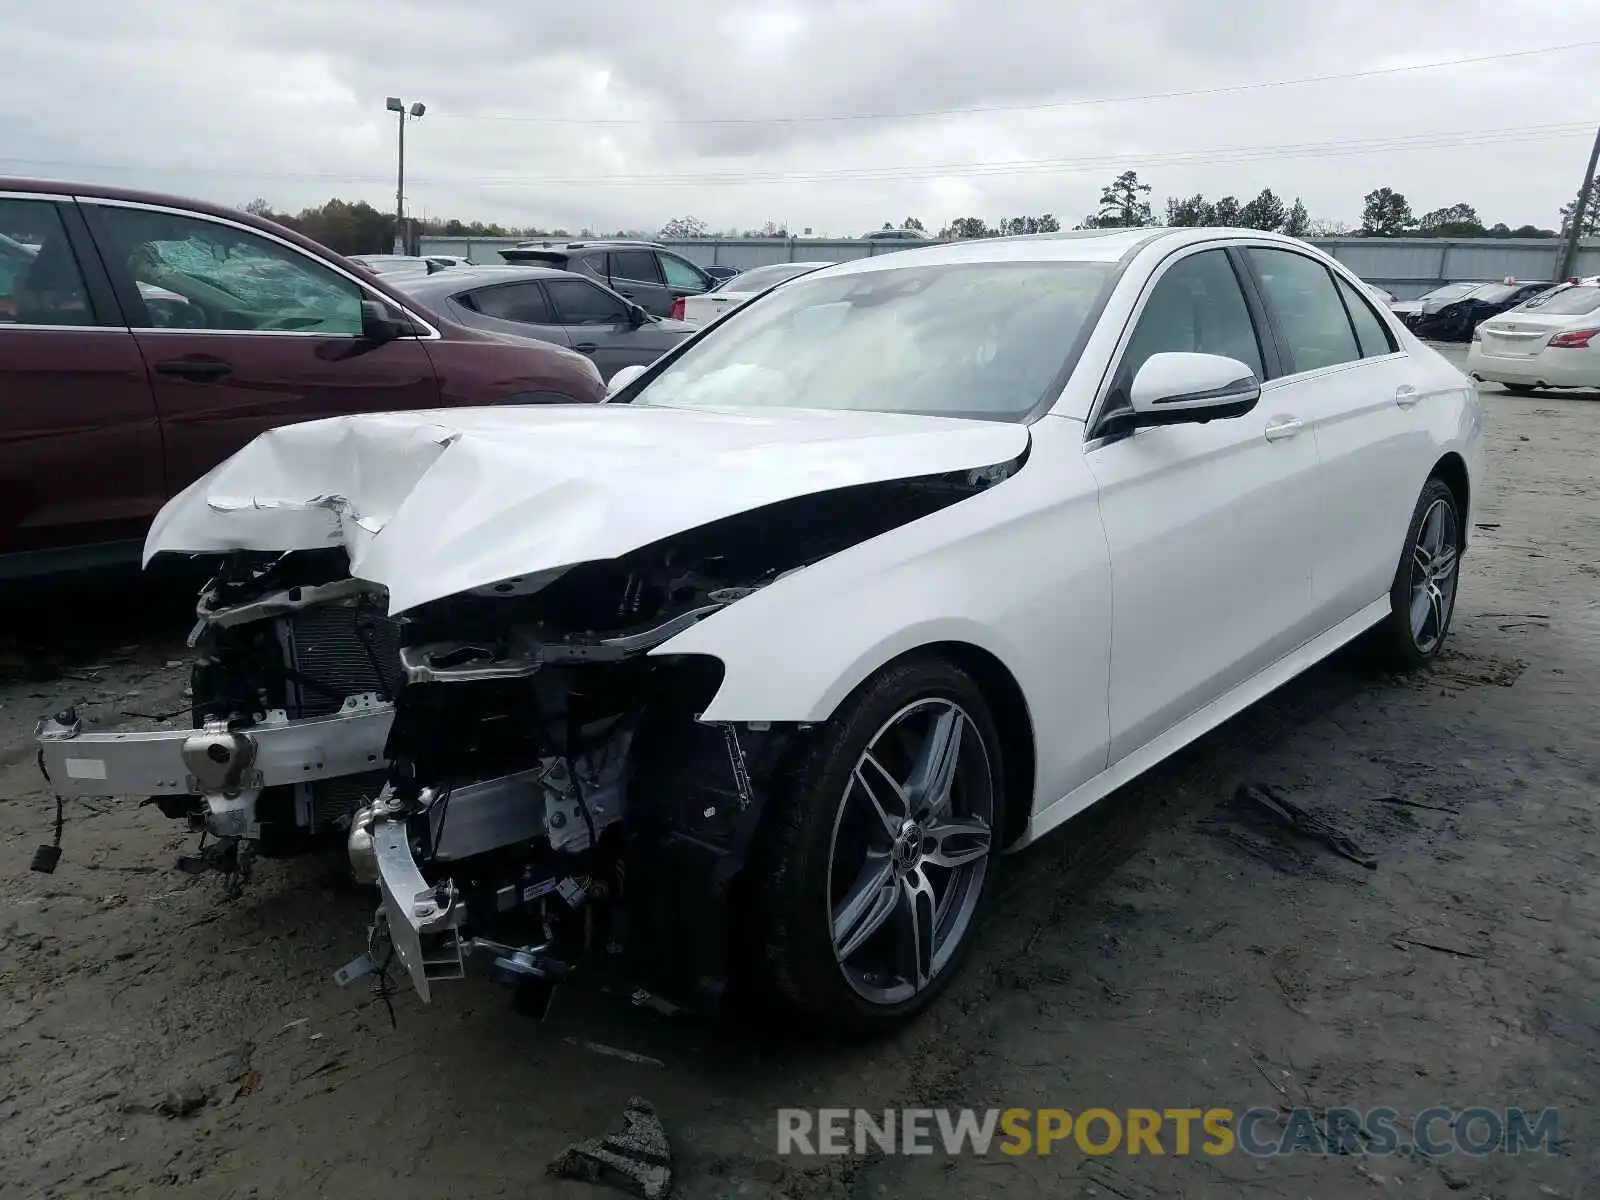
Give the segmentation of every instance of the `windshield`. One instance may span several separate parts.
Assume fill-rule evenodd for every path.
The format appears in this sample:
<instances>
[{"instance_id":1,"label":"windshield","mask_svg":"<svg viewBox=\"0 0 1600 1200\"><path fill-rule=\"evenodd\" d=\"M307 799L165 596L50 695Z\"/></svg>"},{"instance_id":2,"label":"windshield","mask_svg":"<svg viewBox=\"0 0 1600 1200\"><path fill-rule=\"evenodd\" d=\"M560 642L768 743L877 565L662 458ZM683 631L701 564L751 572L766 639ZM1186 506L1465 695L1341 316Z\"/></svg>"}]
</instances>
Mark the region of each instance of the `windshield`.
<instances>
[{"instance_id":1,"label":"windshield","mask_svg":"<svg viewBox=\"0 0 1600 1200\"><path fill-rule=\"evenodd\" d=\"M759 292L786 280L797 277L830 264L820 263L784 263L759 267L742 273L730 280L727 291Z\"/></svg>"},{"instance_id":2,"label":"windshield","mask_svg":"<svg viewBox=\"0 0 1600 1200\"><path fill-rule=\"evenodd\" d=\"M1488 284L1471 293L1471 298L1492 304L1501 303L1514 295L1517 290L1515 286L1500 284Z\"/></svg>"},{"instance_id":3,"label":"windshield","mask_svg":"<svg viewBox=\"0 0 1600 1200\"><path fill-rule=\"evenodd\" d=\"M1541 314L1552 315L1583 315L1600 308L1600 286L1574 286L1557 289L1537 296L1523 304L1518 311L1536 311Z\"/></svg>"},{"instance_id":4,"label":"windshield","mask_svg":"<svg viewBox=\"0 0 1600 1200\"><path fill-rule=\"evenodd\" d=\"M792 407L904 413L1011 421L1025 420L1058 384L1057 378L1115 266L1107 262L942 264L802 279L738 308L715 325L644 388L637 401L654 406L726 408Z\"/></svg>"},{"instance_id":5,"label":"windshield","mask_svg":"<svg viewBox=\"0 0 1600 1200\"><path fill-rule=\"evenodd\" d=\"M1484 285L1477 283L1461 283L1446 285L1424 294L1420 299L1425 302L1450 301L1462 298Z\"/></svg>"}]
</instances>

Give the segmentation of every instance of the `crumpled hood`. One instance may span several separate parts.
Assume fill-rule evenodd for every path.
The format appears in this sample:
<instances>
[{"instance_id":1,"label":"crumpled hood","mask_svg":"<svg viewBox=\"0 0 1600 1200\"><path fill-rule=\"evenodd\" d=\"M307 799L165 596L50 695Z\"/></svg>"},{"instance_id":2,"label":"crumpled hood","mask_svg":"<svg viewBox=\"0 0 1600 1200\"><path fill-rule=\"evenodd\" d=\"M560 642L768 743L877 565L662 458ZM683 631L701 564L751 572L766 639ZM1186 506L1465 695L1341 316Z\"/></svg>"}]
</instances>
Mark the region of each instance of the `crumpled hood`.
<instances>
[{"instance_id":1,"label":"crumpled hood","mask_svg":"<svg viewBox=\"0 0 1600 1200\"><path fill-rule=\"evenodd\" d=\"M388 589L391 613L517 576L620 555L664 537L783 499L865 483L988 466L1022 455L1030 438L1024 425L946 418L820 410L710 410L605 404L452 409L337 417L278 428L263 434L169 501L156 517L145 543L144 562L161 552L281 551L345 545L355 575Z\"/></svg>"}]
</instances>

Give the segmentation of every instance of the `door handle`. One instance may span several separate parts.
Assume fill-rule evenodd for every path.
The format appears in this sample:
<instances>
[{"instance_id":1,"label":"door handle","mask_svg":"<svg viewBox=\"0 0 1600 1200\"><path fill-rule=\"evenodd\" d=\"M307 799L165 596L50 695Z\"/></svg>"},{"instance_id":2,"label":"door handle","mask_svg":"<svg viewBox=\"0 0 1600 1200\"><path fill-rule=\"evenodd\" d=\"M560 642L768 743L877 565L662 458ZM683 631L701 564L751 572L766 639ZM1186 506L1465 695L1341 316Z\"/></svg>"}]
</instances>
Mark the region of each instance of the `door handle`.
<instances>
[{"instance_id":1,"label":"door handle","mask_svg":"<svg viewBox=\"0 0 1600 1200\"><path fill-rule=\"evenodd\" d=\"M1403 409L1407 409L1415 405L1421 399L1421 394L1414 386L1407 384L1402 384L1396 390L1394 399L1397 405Z\"/></svg>"},{"instance_id":2,"label":"door handle","mask_svg":"<svg viewBox=\"0 0 1600 1200\"><path fill-rule=\"evenodd\" d=\"M1293 417L1272 419L1266 426L1264 432L1266 440L1273 442L1283 440L1294 437L1302 429L1303 423L1300 419Z\"/></svg>"},{"instance_id":3,"label":"door handle","mask_svg":"<svg viewBox=\"0 0 1600 1200\"><path fill-rule=\"evenodd\" d=\"M598 349L598 345L594 343L582 343L572 347L579 352L586 354L590 354L594 352Z\"/></svg>"},{"instance_id":4,"label":"door handle","mask_svg":"<svg viewBox=\"0 0 1600 1200\"><path fill-rule=\"evenodd\" d=\"M232 364L225 360L211 356L193 356L167 360L156 363L153 368L157 373L201 382L215 380L232 373Z\"/></svg>"}]
</instances>

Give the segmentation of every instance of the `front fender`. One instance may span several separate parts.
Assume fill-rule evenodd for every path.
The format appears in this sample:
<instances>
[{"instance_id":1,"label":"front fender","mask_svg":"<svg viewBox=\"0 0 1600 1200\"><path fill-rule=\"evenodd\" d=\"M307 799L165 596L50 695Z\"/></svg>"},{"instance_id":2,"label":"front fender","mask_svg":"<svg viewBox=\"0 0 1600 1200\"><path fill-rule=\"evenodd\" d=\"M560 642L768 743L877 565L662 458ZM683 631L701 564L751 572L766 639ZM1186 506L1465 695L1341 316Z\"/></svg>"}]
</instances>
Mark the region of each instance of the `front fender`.
<instances>
[{"instance_id":1,"label":"front fender","mask_svg":"<svg viewBox=\"0 0 1600 1200\"><path fill-rule=\"evenodd\" d=\"M661 645L654 653L710 655L725 664L724 680L701 719L740 722L818 722L826 720L853 689L893 658L934 642L959 642L978 647L996 658L1016 679L1036 728L1049 731L1036 756L1039 793L1053 799L1104 767L1108 738L1107 696L1111 589L1108 549L1099 517L1095 485L1082 460L1080 422L1050 416L1033 425L1034 445L1020 473L973 497L852 547L740 600Z\"/></svg>"}]
</instances>

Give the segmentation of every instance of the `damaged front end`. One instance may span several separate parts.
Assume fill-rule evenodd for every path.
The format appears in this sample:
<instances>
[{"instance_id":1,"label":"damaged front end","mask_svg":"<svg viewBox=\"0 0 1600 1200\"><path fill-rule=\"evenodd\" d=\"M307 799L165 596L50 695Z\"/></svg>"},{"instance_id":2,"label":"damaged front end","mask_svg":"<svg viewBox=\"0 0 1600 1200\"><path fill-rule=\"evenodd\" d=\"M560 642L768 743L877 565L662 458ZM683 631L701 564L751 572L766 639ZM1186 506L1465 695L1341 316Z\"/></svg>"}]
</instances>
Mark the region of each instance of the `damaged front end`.
<instances>
[{"instance_id":1,"label":"damaged front end","mask_svg":"<svg viewBox=\"0 0 1600 1200\"><path fill-rule=\"evenodd\" d=\"M381 901L368 951L338 974L340 984L398 963L423 999L478 957L535 1012L543 1012L555 985L585 961L673 1006L714 1011L728 986L742 874L764 807L807 729L797 725L700 721L722 682L723 663L708 657L651 653L684 629L795 571L987 489L1015 469L1005 464L812 493L736 514L613 557L497 581L389 615L385 588L350 577L342 549L229 555L202 597L195 634L194 729L144 734L83 734L69 718L40 724L41 764L68 794L149 794L163 812L206 830L214 865L241 881L255 858L297 854L342 838L355 877L378 887Z\"/></svg>"},{"instance_id":2,"label":"damaged front end","mask_svg":"<svg viewBox=\"0 0 1600 1200\"><path fill-rule=\"evenodd\" d=\"M178 862L182 870L222 870L236 889L247 880L255 859L291 857L343 839L353 813L383 786L385 754L400 677L397 621L385 615L384 590L350 577L342 549L279 554L240 553L226 556L199 598L189 644L195 655L191 676L191 728L131 733L87 733L72 710L45 719L36 727L40 765L58 797L137 796L202 833L201 851Z\"/></svg>"}]
</instances>

